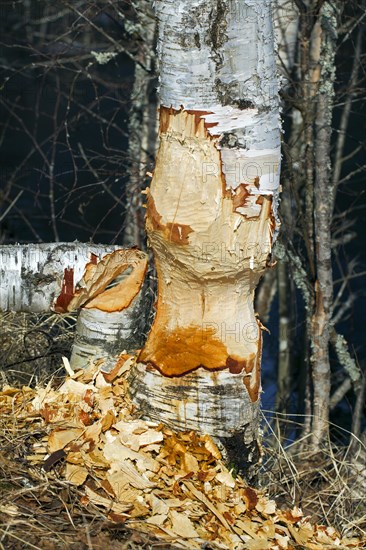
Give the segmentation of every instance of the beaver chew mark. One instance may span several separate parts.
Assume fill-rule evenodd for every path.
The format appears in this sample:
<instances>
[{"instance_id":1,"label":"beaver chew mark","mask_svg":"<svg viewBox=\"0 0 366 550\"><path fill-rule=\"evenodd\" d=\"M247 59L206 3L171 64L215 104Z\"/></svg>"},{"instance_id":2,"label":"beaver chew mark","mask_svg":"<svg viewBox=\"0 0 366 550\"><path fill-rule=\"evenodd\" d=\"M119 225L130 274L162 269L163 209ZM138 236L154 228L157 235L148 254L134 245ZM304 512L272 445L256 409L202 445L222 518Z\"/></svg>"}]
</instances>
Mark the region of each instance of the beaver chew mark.
<instances>
[{"instance_id":1,"label":"beaver chew mark","mask_svg":"<svg viewBox=\"0 0 366 550\"><path fill-rule=\"evenodd\" d=\"M255 366L259 366L255 354L251 353L247 359L228 356L227 347L215 337L215 330L209 327L203 330L200 326L190 326L186 328L180 328L170 332L155 332L153 341L156 345L148 343L138 356L138 361L147 364L147 368L156 367L164 376L171 377L182 376L200 368L215 371L227 369L233 374L240 374L243 370L249 375ZM250 376L244 378L244 383L252 401L258 399L259 375L256 379L255 387L250 386Z\"/></svg>"},{"instance_id":2,"label":"beaver chew mark","mask_svg":"<svg viewBox=\"0 0 366 550\"><path fill-rule=\"evenodd\" d=\"M62 283L62 287L61 292L56 301L53 310L59 313L67 312L67 308L74 295L74 270L71 268L65 268L64 273L64 277Z\"/></svg>"},{"instance_id":3,"label":"beaver chew mark","mask_svg":"<svg viewBox=\"0 0 366 550\"><path fill-rule=\"evenodd\" d=\"M164 235L168 241L181 245L189 243L188 235L193 231L191 227L187 225L175 223L167 223L166 225L161 222L162 216L158 212L156 208L154 200L150 194L147 200L147 217L153 229L157 231L161 231Z\"/></svg>"},{"instance_id":4,"label":"beaver chew mark","mask_svg":"<svg viewBox=\"0 0 366 550\"><path fill-rule=\"evenodd\" d=\"M214 114L210 111L198 110L185 110L183 106L178 110L171 107L169 108L162 106L160 108L160 134L166 134L171 126L173 118L182 114L185 113L194 117L194 133L198 134L200 129L204 132L206 137L212 139L215 137L219 137L213 134L208 132L208 129L211 129L217 126L217 122L206 122L205 115Z\"/></svg>"},{"instance_id":5,"label":"beaver chew mark","mask_svg":"<svg viewBox=\"0 0 366 550\"><path fill-rule=\"evenodd\" d=\"M246 201L250 193L249 193L247 188L248 184L240 184L235 190L235 194L233 197L233 211L236 211L237 208L242 207L246 205Z\"/></svg>"},{"instance_id":6,"label":"beaver chew mark","mask_svg":"<svg viewBox=\"0 0 366 550\"><path fill-rule=\"evenodd\" d=\"M209 111L197 110L186 110L187 113L194 116L195 118L195 131L197 132L199 125L203 123L204 127L206 130L213 127L217 126L217 122L207 122L204 118L205 115L208 115L213 113Z\"/></svg>"},{"instance_id":7,"label":"beaver chew mark","mask_svg":"<svg viewBox=\"0 0 366 550\"><path fill-rule=\"evenodd\" d=\"M173 109L172 107L169 108L162 106L160 107L159 128L160 134L164 134L167 133L168 127L169 129L170 118L175 116L179 113L181 112L181 111Z\"/></svg>"}]
</instances>

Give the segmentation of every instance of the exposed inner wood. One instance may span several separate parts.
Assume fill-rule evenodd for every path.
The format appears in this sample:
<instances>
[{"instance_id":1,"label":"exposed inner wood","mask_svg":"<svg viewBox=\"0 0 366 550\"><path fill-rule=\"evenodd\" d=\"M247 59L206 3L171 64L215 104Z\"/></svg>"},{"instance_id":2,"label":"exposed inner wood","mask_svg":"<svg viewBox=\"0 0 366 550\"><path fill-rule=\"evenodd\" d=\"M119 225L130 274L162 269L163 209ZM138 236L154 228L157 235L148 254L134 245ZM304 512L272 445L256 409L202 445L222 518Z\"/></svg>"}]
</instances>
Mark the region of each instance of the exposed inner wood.
<instances>
[{"instance_id":1,"label":"exposed inner wood","mask_svg":"<svg viewBox=\"0 0 366 550\"><path fill-rule=\"evenodd\" d=\"M211 371L225 369L234 374L246 371L244 382L252 401L257 401L260 383L259 371L261 348L261 334L253 309L254 291L265 268L271 247L272 223L272 204L270 196L250 195L250 186L241 183L236 194L226 188L222 170L218 138L209 134L204 121L196 113L162 108L160 146L147 203L147 230L156 261L158 276L157 314L146 344L139 357L140 361L157 369L165 376L180 376L202 367ZM246 210L253 202L258 205L259 215L246 217ZM235 210L240 204L240 213Z\"/></svg>"},{"instance_id":2,"label":"exposed inner wood","mask_svg":"<svg viewBox=\"0 0 366 550\"><path fill-rule=\"evenodd\" d=\"M107 312L112 312L121 311L129 307L133 300L141 290L144 280L147 268L147 258L145 257L136 263L130 274L122 281L110 289L104 291L88 302L84 307L89 309L94 308Z\"/></svg>"},{"instance_id":3,"label":"exposed inner wood","mask_svg":"<svg viewBox=\"0 0 366 550\"><path fill-rule=\"evenodd\" d=\"M63 312L67 311L68 306L74 295L74 268L65 268L63 277L62 282L61 292L57 298L54 304L53 308L55 312Z\"/></svg>"},{"instance_id":4,"label":"exposed inner wood","mask_svg":"<svg viewBox=\"0 0 366 550\"><path fill-rule=\"evenodd\" d=\"M86 265L84 275L77 288L73 288L74 282L70 283L70 274L65 272L61 295L56 299L55 306L58 311L72 311L81 307L98 309L107 312L115 312L125 310L137 295L141 289L147 269L147 258L146 254L136 249L120 249L104 256L98 263L93 257L91 262ZM110 283L132 266L132 272L120 283L109 289L105 290Z\"/></svg>"}]
</instances>

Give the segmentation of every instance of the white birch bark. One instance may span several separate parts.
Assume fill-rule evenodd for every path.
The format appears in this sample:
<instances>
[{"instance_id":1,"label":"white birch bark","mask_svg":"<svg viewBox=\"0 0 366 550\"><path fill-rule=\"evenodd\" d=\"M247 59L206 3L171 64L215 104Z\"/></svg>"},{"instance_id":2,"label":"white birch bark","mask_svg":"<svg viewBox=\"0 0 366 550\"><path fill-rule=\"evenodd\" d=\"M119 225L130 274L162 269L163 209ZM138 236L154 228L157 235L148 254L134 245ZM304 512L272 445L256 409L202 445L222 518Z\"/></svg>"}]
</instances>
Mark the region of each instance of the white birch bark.
<instances>
[{"instance_id":1,"label":"white birch bark","mask_svg":"<svg viewBox=\"0 0 366 550\"><path fill-rule=\"evenodd\" d=\"M147 205L147 229L156 260L159 286L156 318L146 344L140 355L140 364L131 375L131 393L147 415L182 429L196 429L224 437L242 433L250 453L256 436L260 388L261 328L254 313L253 302L255 288L265 269L277 228L276 212L280 161L280 126L270 2L223 0L215 1L159 0L156 5L159 28L160 98L160 145Z\"/></svg>"},{"instance_id":2,"label":"white birch bark","mask_svg":"<svg viewBox=\"0 0 366 550\"><path fill-rule=\"evenodd\" d=\"M117 246L86 244L74 242L0 246L0 310L42 313L50 311L67 312L81 310L76 329L76 335L71 362L73 368L87 366L89 360L103 357L106 361L126 348L130 351L141 346L141 327L143 300L141 291L147 265L146 254L133 249L122 250ZM124 272L128 275L110 290L107 286Z\"/></svg>"}]
</instances>

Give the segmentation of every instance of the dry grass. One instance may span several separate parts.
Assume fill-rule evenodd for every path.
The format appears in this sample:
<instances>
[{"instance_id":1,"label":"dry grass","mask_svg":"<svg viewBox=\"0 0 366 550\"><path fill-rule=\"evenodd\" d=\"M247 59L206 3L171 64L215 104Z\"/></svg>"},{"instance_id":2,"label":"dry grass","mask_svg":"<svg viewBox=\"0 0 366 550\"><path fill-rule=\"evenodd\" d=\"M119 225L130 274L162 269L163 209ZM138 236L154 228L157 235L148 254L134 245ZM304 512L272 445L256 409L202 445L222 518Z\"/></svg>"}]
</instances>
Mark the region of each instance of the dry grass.
<instances>
[{"instance_id":1,"label":"dry grass","mask_svg":"<svg viewBox=\"0 0 366 550\"><path fill-rule=\"evenodd\" d=\"M110 522L98 508L92 504L87 507L80 505L80 490L58 477L56 467L52 473L45 474L40 468L31 466L25 459L34 445L44 437L46 432L40 423L33 423L31 431L28 424L19 424L16 418L0 417L0 550L36 549L41 550L87 550L117 550L152 549L161 550L175 547L158 541L147 535L130 530L123 525ZM66 375L62 365L61 356L69 354L74 334L75 318L71 315L48 314L42 315L9 312L0 314L0 387L5 384L17 387L56 384Z\"/></svg>"},{"instance_id":2,"label":"dry grass","mask_svg":"<svg viewBox=\"0 0 366 550\"><path fill-rule=\"evenodd\" d=\"M76 317L70 314L63 315L59 314L44 314L40 315L34 314L9 312L5 313L0 312L0 383L12 385L28 385L33 386L44 383L52 376L63 375L61 356L69 353L74 335L74 330Z\"/></svg>"},{"instance_id":3,"label":"dry grass","mask_svg":"<svg viewBox=\"0 0 366 550\"><path fill-rule=\"evenodd\" d=\"M337 446L329 440L325 443L321 452L316 453L309 451L306 444L307 438L298 439L293 434L300 433L301 424L283 415L276 416L272 426L264 420L266 427L264 439L266 443L262 482L273 499L287 507L293 505L300 507L306 515L310 516L312 521L334 526L343 536L351 535L366 538L366 445L349 434L352 446ZM292 432L292 441L286 444L284 433ZM344 430L331 424L330 429L333 434Z\"/></svg>"}]
</instances>

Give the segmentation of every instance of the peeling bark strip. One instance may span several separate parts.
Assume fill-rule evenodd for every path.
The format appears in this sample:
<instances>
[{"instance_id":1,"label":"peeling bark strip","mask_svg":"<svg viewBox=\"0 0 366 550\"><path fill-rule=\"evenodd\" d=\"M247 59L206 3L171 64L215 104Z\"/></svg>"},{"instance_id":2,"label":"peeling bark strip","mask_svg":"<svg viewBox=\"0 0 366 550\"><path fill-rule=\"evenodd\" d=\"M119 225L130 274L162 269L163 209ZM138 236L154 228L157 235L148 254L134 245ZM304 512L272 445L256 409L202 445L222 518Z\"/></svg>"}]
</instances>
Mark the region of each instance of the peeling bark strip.
<instances>
[{"instance_id":1,"label":"peeling bark strip","mask_svg":"<svg viewBox=\"0 0 366 550\"><path fill-rule=\"evenodd\" d=\"M252 437L259 404L261 337L253 306L255 288L266 267L277 226L276 212L280 161L280 127L270 2L250 0L178 0L157 0L156 7L159 26L160 101L160 145L153 178L147 200L147 230L156 261L158 277L158 295L155 320L147 341L139 357L140 364L131 375L131 393L147 414L177 427L199 429L215 435L235 432L249 425Z\"/></svg>"},{"instance_id":2,"label":"peeling bark strip","mask_svg":"<svg viewBox=\"0 0 366 550\"><path fill-rule=\"evenodd\" d=\"M121 311L129 307L132 301L140 291L147 269L147 257L145 253L135 249L118 249L111 253L106 255L97 263L92 262L87 265L83 277L78 283L72 299L67 307L67 311L71 311L77 309L82 306L89 309L94 308L107 312L114 312ZM107 286L125 273L129 268L133 268L131 272L111 288L107 289Z\"/></svg>"},{"instance_id":3,"label":"peeling bark strip","mask_svg":"<svg viewBox=\"0 0 366 550\"><path fill-rule=\"evenodd\" d=\"M72 368L86 367L90 359L102 358L107 362L124 349L131 351L141 347L145 326L146 313L142 289L147 267L147 255L135 249L121 249L116 246L106 246L76 243L48 243L48 244L0 246L0 311L48 312L52 310L59 312L75 311L82 307L78 320L71 361ZM106 288L116 280L114 286Z\"/></svg>"}]
</instances>

